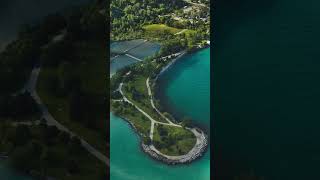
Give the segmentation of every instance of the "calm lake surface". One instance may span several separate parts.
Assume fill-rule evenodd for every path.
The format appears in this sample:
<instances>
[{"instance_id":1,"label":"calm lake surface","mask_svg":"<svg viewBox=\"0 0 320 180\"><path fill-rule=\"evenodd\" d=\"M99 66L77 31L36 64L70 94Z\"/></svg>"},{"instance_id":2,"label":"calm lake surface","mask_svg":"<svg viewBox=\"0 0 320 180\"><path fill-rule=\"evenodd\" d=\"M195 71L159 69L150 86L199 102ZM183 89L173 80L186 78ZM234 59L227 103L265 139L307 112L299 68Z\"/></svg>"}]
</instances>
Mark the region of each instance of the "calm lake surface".
<instances>
[{"instance_id":1,"label":"calm lake surface","mask_svg":"<svg viewBox=\"0 0 320 180\"><path fill-rule=\"evenodd\" d=\"M213 59L215 59L213 66L214 85L214 105L215 133L214 140L215 144L214 157L216 168L216 173L223 179L228 179L239 174L252 172L269 180L283 180L320 179L319 169L320 159L320 115L319 111L320 97L320 22L320 1L314 0L297 1L286 0L255 1L251 0L228 0L217 4L215 44Z\"/></svg>"},{"instance_id":2,"label":"calm lake surface","mask_svg":"<svg viewBox=\"0 0 320 180\"><path fill-rule=\"evenodd\" d=\"M158 162L152 159L140 149L139 138L124 120L111 114L110 116L111 120L111 134L110 138L111 142L110 158L111 170L111 180L174 180L178 179L193 180L210 180L210 150L206 152L202 158L188 165L169 166ZM163 79L161 77L160 82L163 87L163 91L171 104L170 109L175 108L180 114L184 113L209 130L210 120L209 110L210 108L210 83L209 79L210 73L210 50L208 48L186 56L181 59L164 74ZM202 112L203 113L195 112L195 109ZM192 91L192 96L189 95Z\"/></svg>"},{"instance_id":3,"label":"calm lake surface","mask_svg":"<svg viewBox=\"0 0 320 180\"><path fill-rule=\"evenodd\" d=\"M91 0L26 0L1 0L0 5L0 51L2 51L9 42L15 39L21 25L38 22L44 17L49 14L64 10L66 8L68 8L88 2ZM4 165L4 162L0 160L0 180L30 180L31 178L20 175L15 172Z\"/></svg>"}]
</instances>

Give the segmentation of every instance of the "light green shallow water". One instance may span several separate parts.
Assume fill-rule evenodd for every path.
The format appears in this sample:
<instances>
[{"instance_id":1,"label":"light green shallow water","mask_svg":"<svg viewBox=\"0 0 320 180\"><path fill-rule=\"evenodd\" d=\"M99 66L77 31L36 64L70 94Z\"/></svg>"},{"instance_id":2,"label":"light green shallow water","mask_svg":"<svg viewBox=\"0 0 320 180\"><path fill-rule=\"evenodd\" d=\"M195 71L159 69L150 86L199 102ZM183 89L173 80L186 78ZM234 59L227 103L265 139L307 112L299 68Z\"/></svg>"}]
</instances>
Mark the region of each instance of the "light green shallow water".
<instances>
[{"instance_id":1,"label":"light green shallow water","mask_svg":"<svg viewBox=\"0 0 320 180\"><path fill-rule=\"evenodd\" d=\"M178 179L191 180L210 180L210 155L209 151L200 159L188 165L170 166L155 161L140 150L139 138L124 120L111 114L110 117L111 121L111 132L110 139L111 143L110 156L111 167L110 171L111 175L111 180L174 180ZM168 71L164 75L160 80L159 84L165 88L163 92L171 104L170 109L178 110L180 114L186 114L205 127L209 127L210 121L209 115L210 103L210 84L209 80L210 70L210 48L195 53L191 55L186 56L177 63Z\"/></svg>"}]
</instances>

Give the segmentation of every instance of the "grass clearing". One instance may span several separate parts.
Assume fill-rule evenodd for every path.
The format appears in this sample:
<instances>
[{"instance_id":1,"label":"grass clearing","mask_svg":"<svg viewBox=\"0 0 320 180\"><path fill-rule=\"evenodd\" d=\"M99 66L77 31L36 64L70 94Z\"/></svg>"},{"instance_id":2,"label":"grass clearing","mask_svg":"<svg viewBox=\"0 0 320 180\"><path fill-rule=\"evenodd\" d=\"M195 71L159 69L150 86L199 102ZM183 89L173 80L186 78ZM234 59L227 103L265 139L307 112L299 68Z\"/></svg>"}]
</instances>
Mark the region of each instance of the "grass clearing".
<instances>
[{"instance_id":1,"label":"grass clearing","mask_svg":"<svg viewBox=\"0 0 320 180\"><path fill-rule=\"evenodd\" d=\"M148 119L140 112L135 108L133 106L126 104L122 102L110 102L112 103L111 108L112 111L117 115L124 118L132 123L138 131L139 132L143 135L147 137L149 136L151 124L150 120Z\"/></svg>"},{"instance_id":2,"label":"grass clearing","mask_svg":"<svg viewBox=\"0 0 320 180\"><path fill-rule=\"evenodd\" d=\"M169 155L174 156L187 154L194 146L196 142L196 138L192 132L183 128L171 126L163 125L156 124L155 126L154 133L153 142L156 148L161 152L167 155Z\"/></svg>"},{"instance_id":3,"label":"grass clearing","mask_svg":"<svg viewBox=\"0 0 320 180\"><path fill-rule=\"evenodd\" d=\"M182 29L174 28L175 27L170 27L164 24L150 24L152 25L147 25L143 27L144 30L155 33L159 32L159 33L167 31L168 32L172 34L178 33L178 32L182 31Z\"/></svg>"},{"instance_id":4,"label":"grass clearing","mask_svg":"<svg viewBox=\"0 0 320 180\"><path fill-rule=\"evenodd\" d=\"M135 76L134 76L132 80L131 80L126 84L124 84L123 91L126 97L144 111L148 114L154 119L161 122L168 122L164 119L152 108L150 100L148 93L148 90L146 84L147 77L145 77L141 75L137 75ZM133 89L135 89L140 96L138 99L133 97ZM140 112L139 112L140 114L142 113Z\"/></svg>"},{"instance_id":5,"label":"grass clearing","mask_svg":"<svg viewBox=\"0 0 320 180\"><path fill-rule=\"evenodd\" d=\"M188 29L181 29L168 26L164 24L153 24L149 25L146 25L142 28L148 32L155 34L160 34L165 32L169 32L171 34L185 34L187 36L191 36L191 35L196 33L196 31Z\"/></svg>"},{"instance_id":6,"label":"grass clearing","mask_svg":"<svg viewBox=\"0 0 320 180\"><path fill-rule=\"evenodd\" d=\"M188 29L182 33L185 34L187 36L189 36L196 33L196 31Z\"/></svg>"}]
</instances>

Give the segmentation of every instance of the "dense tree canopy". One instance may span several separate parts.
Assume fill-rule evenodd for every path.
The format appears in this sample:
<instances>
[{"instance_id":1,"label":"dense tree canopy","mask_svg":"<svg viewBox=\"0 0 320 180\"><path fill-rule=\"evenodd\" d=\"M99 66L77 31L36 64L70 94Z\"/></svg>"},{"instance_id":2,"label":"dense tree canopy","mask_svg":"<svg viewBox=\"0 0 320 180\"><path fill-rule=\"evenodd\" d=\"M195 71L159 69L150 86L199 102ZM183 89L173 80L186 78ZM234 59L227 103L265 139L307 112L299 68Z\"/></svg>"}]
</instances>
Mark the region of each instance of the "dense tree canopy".
<instances>
[{"instance_id":1,"label":"dense tree canopy","mask_svg":"<svg viewBox=\"0 0 320 180\"><path fill-rule=\"evenodd\" d=\"M112 0L111 3L111 9L110 13L111 19L111 26L112 38L117 39L124 39L132 37L141 35L142 31L142 25L148 24L155 23L159 22L159 15L164 15L169 13L176 9L183 7L186 3L181 0L142 0L144 1L136 0Z\"/></svg>"}]
</instances>

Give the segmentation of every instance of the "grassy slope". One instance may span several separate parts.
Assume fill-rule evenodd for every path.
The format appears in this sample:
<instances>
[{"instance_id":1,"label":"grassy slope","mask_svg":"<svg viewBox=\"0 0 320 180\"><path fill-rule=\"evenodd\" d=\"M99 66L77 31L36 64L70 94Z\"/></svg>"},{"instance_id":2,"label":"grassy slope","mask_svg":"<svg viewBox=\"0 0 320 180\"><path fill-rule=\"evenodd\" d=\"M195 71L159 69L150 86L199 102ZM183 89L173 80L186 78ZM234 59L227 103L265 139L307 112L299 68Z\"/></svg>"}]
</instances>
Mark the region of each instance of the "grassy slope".
<instances>
[{"instance_id":1,"label":"grassy slope","mask_svg":"<svg viewBox=\"0 0 320 180\"><path fill-rule=\"evenodd\" d=\"M183 29L181 29L170 27L164 24L150 24L152 25L147 25L142 28L146 30L146 31L157 32L162 32L167 31L171 33L172 34L174 34L179 32Z\"/></svg>"},{"instance_id":2,"label":"grassy slope","mask_svg":"<svg viewBox=\"0 0 320 180\"><path fill-rule=\"evenodd\" d=\"M194 30L186 29L180 29L168 26L164 24L150 24L152 25L147 25L143 26L143 29L147 31L148 32L158 33L166 31L172 34L175 34L179 32L184 31L181 33L188 35L195 33L195 31Z\"/></svg>"}]
</instances>

